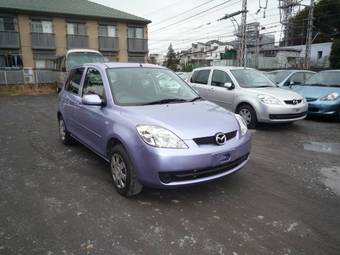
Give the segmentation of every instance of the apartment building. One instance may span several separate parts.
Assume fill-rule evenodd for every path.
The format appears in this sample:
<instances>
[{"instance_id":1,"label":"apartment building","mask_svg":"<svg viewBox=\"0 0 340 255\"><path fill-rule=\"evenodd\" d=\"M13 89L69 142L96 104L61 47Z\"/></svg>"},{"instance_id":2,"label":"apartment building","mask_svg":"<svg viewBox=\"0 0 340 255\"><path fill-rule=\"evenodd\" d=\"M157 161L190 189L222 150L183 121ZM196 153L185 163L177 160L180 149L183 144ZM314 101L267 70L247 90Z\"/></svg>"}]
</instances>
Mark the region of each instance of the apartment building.
<instances>
[{"instance_id":1,"label":"apartment building","mask_svg":"<svg viewBox=\"0 0 340 255\"><path fill-rule=\"evenodd\" d=\"M147 25L152 21L111 8L85 0L0 0L0 69L38 68L54 69L54 59L65 54L68 49L83 48L98 50L112 61L127 62L146 62L148 53L148 34Z\"/></svg>"}]
</instances>

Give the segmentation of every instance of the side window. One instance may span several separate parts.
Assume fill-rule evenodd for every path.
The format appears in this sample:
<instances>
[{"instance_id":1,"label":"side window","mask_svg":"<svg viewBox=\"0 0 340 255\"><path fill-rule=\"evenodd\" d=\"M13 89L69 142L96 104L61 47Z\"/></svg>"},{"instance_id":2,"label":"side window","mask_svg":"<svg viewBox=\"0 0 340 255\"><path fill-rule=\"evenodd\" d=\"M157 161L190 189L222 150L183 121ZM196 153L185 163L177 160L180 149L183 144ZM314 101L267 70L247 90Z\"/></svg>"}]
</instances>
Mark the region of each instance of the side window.
<instances>
[{"instance_id":1,"label":"side window","mask_svg":"<svg viewBox=\"0 0 340 255\"><path fill-rule=\"evenodd\" d=\"M232 82L231 79L228 74L223 71L218 70L214 70L213 73L211 85L215 86L224 87L225 83L230 83Z\"/></svg>"},{"instance_id":2,"label":"side window","mask_svg":"<svg viewBox=\"0 0 340 255\"><path fill-rule=\"evenodd\" d=\"M103 81L101 75L99 71L93 68L88 68L85 79L83 89L83 95L97 95L102 99L106 98L105 97Z\"/></svg>"},{"instance_id":3,"label":"side window","mask_svg":"<svg viewBox=\"0 0 340 255\"><path fill-rule=\"evenodd\" d=\"M306 81L314 75L314 73L308 73L310 72L306 73L305 74L305 81Z\"/></svg>"},{"instance_id":4,"label":"side window","mask_svg":"<svg viewBox=\"0 0 340 255\"><path fill-rule=\"evenodd\" d=\"M84 68L79 68L70 71L68 79L65 85L65 90L72 93L77 94L79 93L80 85L82 77L84 70Z\"/></svg>"},{"instance_id":5,"label":"side window","mask_svg":"<svg viewBox=\"0 0 340 255\"><path fill-rule=\"evenodd\" d=\"M289 81L289 84L288 85L293 82L293 84L303 84L304 82L304 73L300 72L294 74L290 77Z\"/></svg>"},{"instance_id":6,"label":"side window","mask_svg":"<svg viewBox=\"0 0 340 255\"><path fill-rule=\"evenodd\" d=\"M197 71L192 75L191 82L193 83L204 84L208 84L209 74L210 74L210 70L199 70L201 71Z\"/></svg>"}]
</instances>

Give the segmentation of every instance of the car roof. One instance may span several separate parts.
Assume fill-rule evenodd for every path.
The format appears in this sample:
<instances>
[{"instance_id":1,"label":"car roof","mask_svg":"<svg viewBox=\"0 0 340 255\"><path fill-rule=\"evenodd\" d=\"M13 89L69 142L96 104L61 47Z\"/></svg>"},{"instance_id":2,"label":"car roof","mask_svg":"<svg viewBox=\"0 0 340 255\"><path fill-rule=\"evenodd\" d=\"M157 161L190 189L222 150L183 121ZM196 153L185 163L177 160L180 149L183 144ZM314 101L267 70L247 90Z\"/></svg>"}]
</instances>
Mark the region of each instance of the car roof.
<instances>
[{"instance_id":1,"label":"car roof","mask_svg":"<svg viewBox=\"0 0 340 255\"><path fill-rule=\"evenodd\" d=\"M314 71L301 69L282 69L278 70L273 70L268 73L277 72L287 71L292 72L306 72L315 73Z\"/></svg>"},{"instance_id":2,"label":"car roof","mask_svg":"<svg viewBox=\"0 0 340 255\"><path fill-rule=\"evenodd\" d=\"M209 70L213 69L226 70L239 70L241 69L254 70L253 68L247 68L249 67L243 68L245 67L229 66L207 66L209 67L204 67L196 68L192 71L201 70Z\"/></svg>"},{"instance_id":3,"label":"car roof","mask_svg":"<svg viewBox=\"0 0 340 255\"><path fill-rule=\"evenodd\" d=\"M152 64L140 63L132 63L114 62L107 62L105 63L88 63L77 66L72 69L74 69L82 67L87 67L91 66L92 67L96 67L104 69L111 68L131 68L135 67L146 68L151 68L168 69L162 66Z\"/></svg>"},{"instance_id":4,"label":"car roof","mask_svg":"<svg viewBox=\"0 0 340 255\"><path fill-rule=\"evenodd\" d=\"M338 69L332 69L334 70L329 70L319 71L322 72L340 72L340 70Z\"/></svg>"}]
</instances>

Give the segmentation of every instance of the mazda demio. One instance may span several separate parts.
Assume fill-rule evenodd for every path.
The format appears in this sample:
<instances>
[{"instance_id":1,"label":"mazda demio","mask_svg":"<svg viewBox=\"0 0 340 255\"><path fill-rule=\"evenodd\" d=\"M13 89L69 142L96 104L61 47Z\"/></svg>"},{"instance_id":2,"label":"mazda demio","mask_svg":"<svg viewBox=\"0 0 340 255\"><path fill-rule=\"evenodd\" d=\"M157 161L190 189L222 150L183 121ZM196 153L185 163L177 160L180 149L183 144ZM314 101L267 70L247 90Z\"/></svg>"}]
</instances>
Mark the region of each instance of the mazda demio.
<instances>
[{"instance_id":1,"label":"mazda demio","mask_svg":"<svg viewBox=\"0 0 340 255\"><path fill-rule=\"evenodd\" d=\"M199 97L193 89L173 72L160 66L145 64L103 63L99 64L85 64L70 71L68 78L59 94L58 118L60 139L66 146L77 140L109 162L114 186L121 195L130 196L137 194L141 191L143 186L159 188L169 188L186 186L210 181L228 175L241 169L248 161L251 146L250 137L246 124L243 118Z\"/></svg>"}]
</instances>

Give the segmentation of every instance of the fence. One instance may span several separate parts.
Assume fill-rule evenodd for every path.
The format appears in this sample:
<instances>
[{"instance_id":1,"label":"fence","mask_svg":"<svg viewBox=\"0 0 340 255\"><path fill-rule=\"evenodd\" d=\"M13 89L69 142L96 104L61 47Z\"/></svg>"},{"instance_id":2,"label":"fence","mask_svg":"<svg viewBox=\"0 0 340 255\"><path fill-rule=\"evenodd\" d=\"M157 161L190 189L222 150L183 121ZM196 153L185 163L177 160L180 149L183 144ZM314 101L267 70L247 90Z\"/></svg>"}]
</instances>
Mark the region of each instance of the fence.
<instances>
[{"instance_id":1,"label":"fence","mask_svg":"<svg viewBox=\"0 0 340 255\"><path fill-rule=\"evenodd\" d=\"M25 69L23 70L0 70L0 85L10 85L33 84L39 84L56 83L60 74L59 72L51 70L41 70Z\"/></svg>"}]
</instances>

